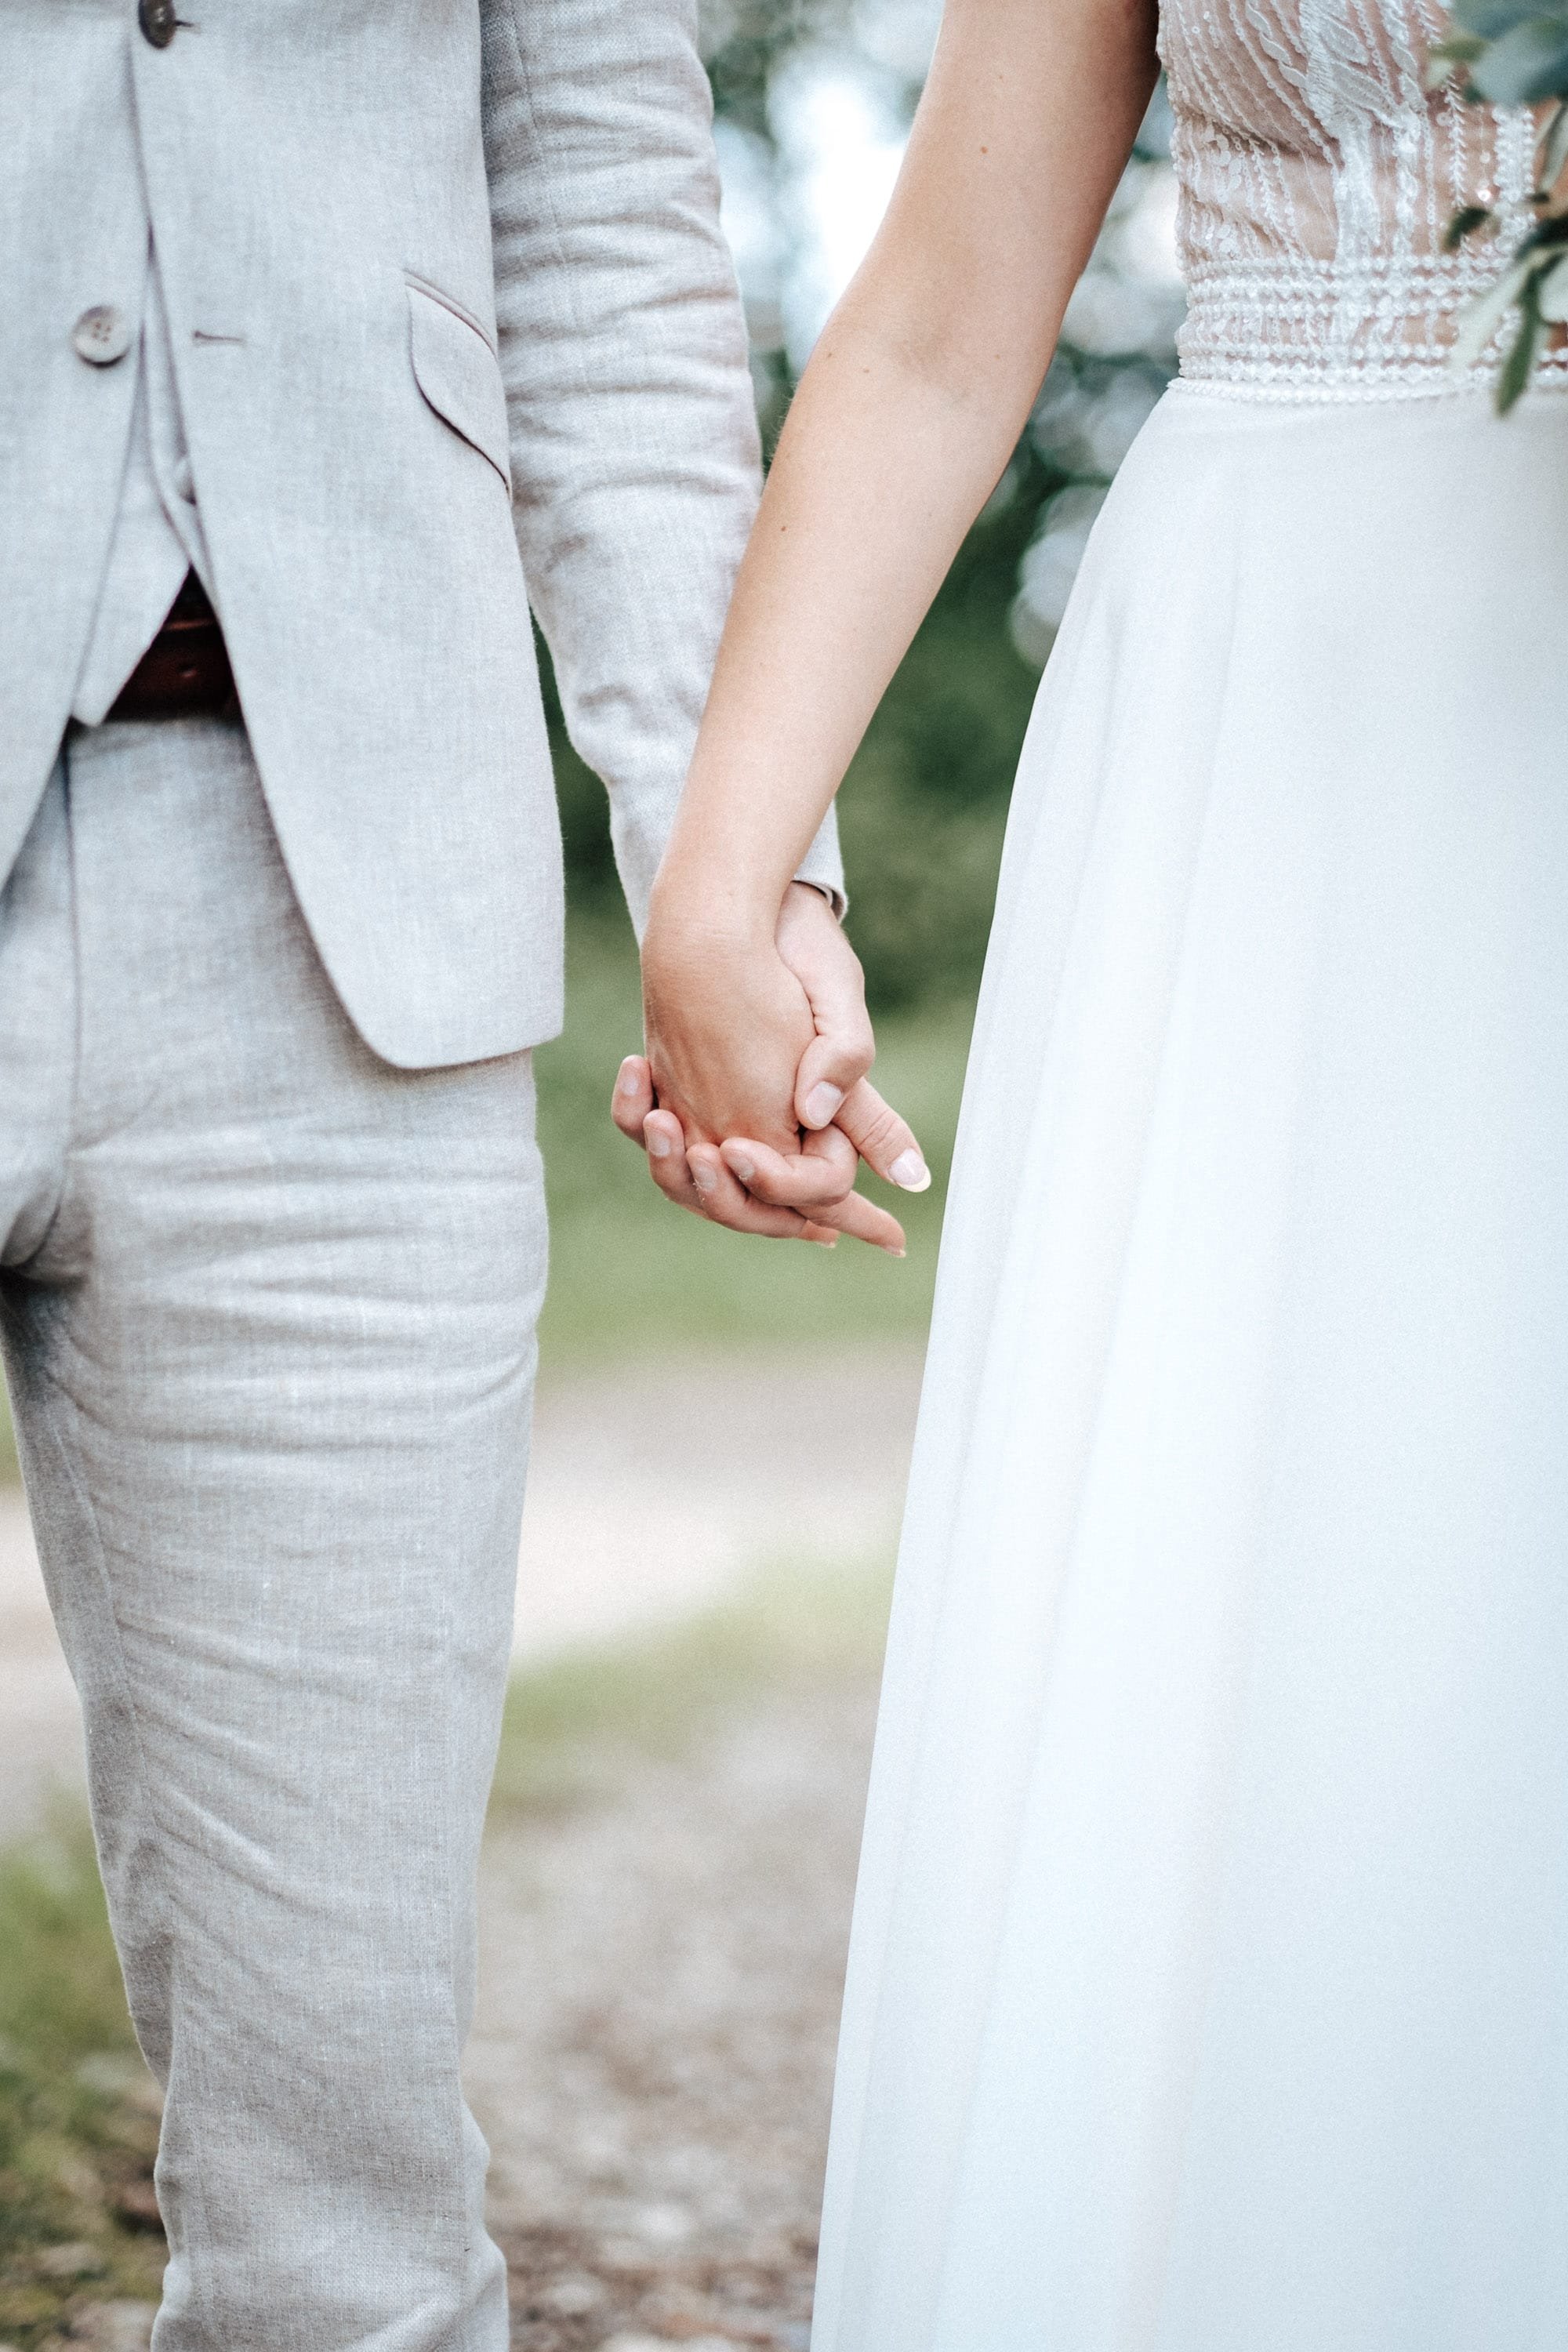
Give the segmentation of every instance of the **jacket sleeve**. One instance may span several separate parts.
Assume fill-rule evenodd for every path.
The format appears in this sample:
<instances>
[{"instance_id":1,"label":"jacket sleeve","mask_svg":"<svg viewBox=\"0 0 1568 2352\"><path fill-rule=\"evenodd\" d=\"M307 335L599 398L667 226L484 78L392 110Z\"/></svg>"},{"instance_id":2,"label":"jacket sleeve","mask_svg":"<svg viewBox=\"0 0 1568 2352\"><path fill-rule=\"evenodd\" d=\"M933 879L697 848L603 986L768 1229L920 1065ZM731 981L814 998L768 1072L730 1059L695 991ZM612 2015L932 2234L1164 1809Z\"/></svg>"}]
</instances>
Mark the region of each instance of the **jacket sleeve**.
<instances>
[{"instance_id":1,"label":"jacket sleeve","mask_svg":"<svg viewBox=\"0 0 1568 2352\"><path fill-rule=\"evenodd\" d=\"M721 233L710 95L695 42L695 0L484 0L484 122L493 229L500 347L509 401L518 534L531 601L552 656L573 744L608 786L617 867L638 934L694 743L732 581L756 505L760 457L743 321L730 257ZM837 837L831 811L800 872L843 901Z\"/></svg>"}]
</instances>

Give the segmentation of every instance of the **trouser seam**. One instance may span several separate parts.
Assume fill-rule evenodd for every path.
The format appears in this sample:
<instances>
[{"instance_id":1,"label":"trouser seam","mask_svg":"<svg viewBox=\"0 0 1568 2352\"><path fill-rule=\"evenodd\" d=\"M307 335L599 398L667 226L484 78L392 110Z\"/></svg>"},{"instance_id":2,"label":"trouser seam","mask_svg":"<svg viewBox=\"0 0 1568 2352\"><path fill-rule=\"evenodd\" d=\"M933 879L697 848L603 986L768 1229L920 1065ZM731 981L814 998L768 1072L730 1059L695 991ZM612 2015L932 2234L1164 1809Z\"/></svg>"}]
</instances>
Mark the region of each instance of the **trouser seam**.
<instances>
[{"instance_id":1,"label":"trouser seam","mask_svg":"<svg viewBox=\"0 0 1568 2352\"><path fill-rule=\"evenodd\" d=\"M441 1578L440 1617L444 1658L447 1670L442 1744L446 1834L443 1852L446 2021L450 2036L454 2098L451 2128L450 2185L459 2221L460 2272L455 2284L462 2345L475 2344L483 2315L469 2305L478 2250L475 2231L480 2240L487 2234L482 2200L477 2216L469 2205L466 2140L467 2095L462 2077L464 2045L458 1968L464 1955L477 1972L477 1888L468 1885L454 1830L458 1791L460 1786L458 1706L455 1671L456 1620L450 1582ZM470 1934L459 1934L459 1907ZM468 1951L470 1936L476 1940L473 1951Z\"/></svg>"}]
</instances>

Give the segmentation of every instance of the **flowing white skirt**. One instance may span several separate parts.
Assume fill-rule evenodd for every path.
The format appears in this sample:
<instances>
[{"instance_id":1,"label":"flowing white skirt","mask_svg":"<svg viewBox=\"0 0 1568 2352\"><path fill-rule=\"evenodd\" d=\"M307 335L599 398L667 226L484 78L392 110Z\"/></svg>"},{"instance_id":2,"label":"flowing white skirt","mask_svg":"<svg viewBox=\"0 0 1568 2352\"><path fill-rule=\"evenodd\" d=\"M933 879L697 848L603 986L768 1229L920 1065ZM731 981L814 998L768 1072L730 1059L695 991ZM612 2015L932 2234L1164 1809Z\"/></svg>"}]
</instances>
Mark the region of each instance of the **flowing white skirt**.
<instances>
[{"instance_id":1,"label":"flowing white skirt","mask_svg":"<svg viewBox=\"0 0 1568 2352\"><path fill-rule=\"evenodd\" d=\"M1472 395L1329 408L1252 404L1175 387L1134 446L1098 524L1025 749L969 1078L898 1588L846 2001L815 2352L1562 2352L1568 2344L1568 399L1535 396L1504 424Z\"/></svg>"}]
</instances>

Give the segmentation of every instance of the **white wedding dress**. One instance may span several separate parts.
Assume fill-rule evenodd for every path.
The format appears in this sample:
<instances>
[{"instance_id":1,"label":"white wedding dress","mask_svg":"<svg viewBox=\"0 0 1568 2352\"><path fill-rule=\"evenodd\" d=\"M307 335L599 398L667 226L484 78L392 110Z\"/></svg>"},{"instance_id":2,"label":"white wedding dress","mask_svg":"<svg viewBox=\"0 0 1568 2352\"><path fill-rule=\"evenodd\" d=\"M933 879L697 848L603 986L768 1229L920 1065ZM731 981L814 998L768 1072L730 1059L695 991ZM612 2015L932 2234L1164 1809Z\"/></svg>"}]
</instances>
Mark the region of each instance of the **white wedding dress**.
<instances>
[{"instance_id":1,"label":"white wedding dress","mask_svg":"<svg viewBox=\"0 0 1568 2352\"><path fill-rule=\"evenodd\" d=\"M1458 311L1498 271L1497 253L1441 254L1449 215L1489 185L1521 220L1533 126L1424 93L1424 55L1442 19L1427 0L1173 0L1163 15L1191 302L1182 370L1119 475L1090 544L1024 751L970 1073L893 1619L849 1973L827 2188L815 2352L1562 2352L1568 2344L1568 400L1556 358L1508 420L1447 363Z\"/></svg>"}]
</instances>

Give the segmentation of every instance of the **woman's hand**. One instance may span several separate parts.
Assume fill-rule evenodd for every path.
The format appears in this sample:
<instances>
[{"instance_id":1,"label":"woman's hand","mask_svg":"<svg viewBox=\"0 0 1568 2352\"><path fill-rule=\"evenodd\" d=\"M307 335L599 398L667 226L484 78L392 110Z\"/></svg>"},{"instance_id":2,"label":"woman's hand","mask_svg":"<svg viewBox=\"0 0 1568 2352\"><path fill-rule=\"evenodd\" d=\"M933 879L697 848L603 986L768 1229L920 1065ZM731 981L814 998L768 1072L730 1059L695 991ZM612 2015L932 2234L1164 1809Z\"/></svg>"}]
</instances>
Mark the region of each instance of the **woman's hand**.
<instances>
[{"instance_id":1,"label":"woman's hand","mask_svg":"<svg viewBox=\"0 0 1568 2352\"><path fill-rule=\"evenodd\" d=\"M773 924L748 929L657 889L642 949L645 1044L659 1106L679 1117L693 1142L742 1132L757 1134L781 1151L797 1148L799 1123L794 1101L796 1073L817 1032L805 990L781 957ZM857 1077L870 1062L870 1045L862 1023L846 1046ZM813 897L828 920L831 913L817 893L796 887L788 897Z\"/></svg>"},{"instance_id":2,"label":"woman's hand","mask_svg":"<svg viewBox=\"0 0 1568 2352\"><path fill-rule=\"evenodd\" d=\"M736 1230L832 1242L840 1230L901 1255L904 1236L895 1219L852 1192L860 1150L879 1172L914 1191L930 1182L914 1137L864 1079L875 1052L858 961L825 898L807 885L790 886L773 938L731 936L707 919L691 919L669 896L656 903L644 947L645 1017L649 1057L629 1056L617 1078L612 1113L622 1132L646 1145L654 1179L679 1203Z\"/></svg>"}]
</instances>

